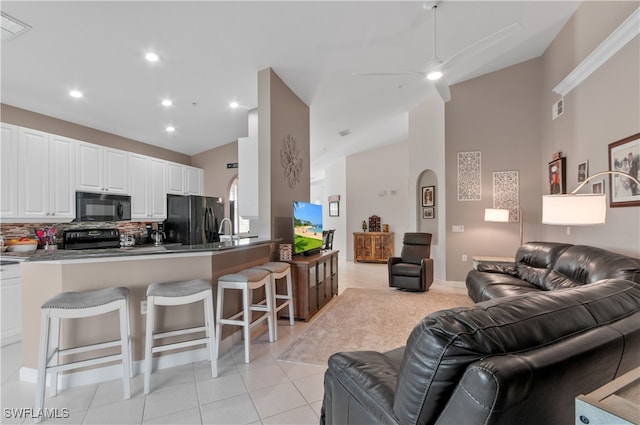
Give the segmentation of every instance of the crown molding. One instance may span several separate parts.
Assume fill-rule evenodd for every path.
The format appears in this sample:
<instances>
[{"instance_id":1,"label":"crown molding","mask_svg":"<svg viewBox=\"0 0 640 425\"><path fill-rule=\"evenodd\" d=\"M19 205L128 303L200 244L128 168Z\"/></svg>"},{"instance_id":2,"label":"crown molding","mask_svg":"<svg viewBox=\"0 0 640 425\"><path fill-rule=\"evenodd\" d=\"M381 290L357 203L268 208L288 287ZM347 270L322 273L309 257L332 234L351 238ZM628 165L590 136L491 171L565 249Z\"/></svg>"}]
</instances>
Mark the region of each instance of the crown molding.
<instances>
[{"instance_id":1,"label":"crown molding","mask_svg":"<svg viewBox=\"0 0 640 425\"><path fill-rule=\"evenodd\" d=\"M640 8L638 8L617 28L587 57L553 89L553 92L558 94L563 97L576 87L601 66L629 42L640 33Z\"/></svg>"}]
</instances>

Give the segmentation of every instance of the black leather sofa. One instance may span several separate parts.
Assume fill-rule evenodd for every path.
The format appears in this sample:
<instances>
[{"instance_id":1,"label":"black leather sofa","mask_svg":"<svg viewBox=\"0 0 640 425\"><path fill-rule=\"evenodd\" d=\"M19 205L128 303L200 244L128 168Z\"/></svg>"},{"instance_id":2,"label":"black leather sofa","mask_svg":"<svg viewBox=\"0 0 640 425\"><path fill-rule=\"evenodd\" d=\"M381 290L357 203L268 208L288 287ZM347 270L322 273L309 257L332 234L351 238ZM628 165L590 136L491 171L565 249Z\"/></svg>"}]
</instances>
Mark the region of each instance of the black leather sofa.
<instances>
[{"instance_id":1,"label":"black leather sofa","mask_svg":"<svg viewBox=\"0 0 640 425\"><path fill-rule=\"evenodd\" d=\"M456 424L510 425L515 424L574 424L574 404L576 395L588 393L640 365L640 285L630 280L611 279L572 288L499 298L477 304L470 308L455 308L430 314L418 323L408 338L406 346L387 352L362 351L337 353L330 357L324 383L325 389L320 424L401 424L405 425Z\"/></svg>"},{"instance_id":2,"label":"black leather sofa","mask_svg":"<svg viewBox=\"0 0 640 425\"><path fill-rule=\"evenodd\" d=\"M469 296L475 303L500 297L521 294L528 294L580 286L606 279L624 279L640 283L640 260L590 246L548 242L528 242L518 248L514 266L486 265L480 264L477 269L469 272L466 278L466 284Z\"/></svg>"}]
</instances>

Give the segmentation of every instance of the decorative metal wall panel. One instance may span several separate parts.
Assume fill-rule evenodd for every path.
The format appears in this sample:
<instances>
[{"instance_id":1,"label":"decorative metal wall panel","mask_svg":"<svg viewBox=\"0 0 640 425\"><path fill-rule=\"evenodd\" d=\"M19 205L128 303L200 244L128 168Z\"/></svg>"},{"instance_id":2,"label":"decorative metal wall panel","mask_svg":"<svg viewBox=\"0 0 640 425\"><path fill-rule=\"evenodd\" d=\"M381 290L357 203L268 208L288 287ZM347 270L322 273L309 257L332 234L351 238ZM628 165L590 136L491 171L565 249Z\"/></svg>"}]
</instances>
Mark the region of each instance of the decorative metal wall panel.
<instances>
[{"instance_id":1,"label":"decorative metal wall panel","mask_svg":"<svg viewBox=\"0 0 640 425\"><path fill-rule=\"evenodd\" d=\"M493 208L498 209L507 209L510 211L509 216L509 221L514 222L519 221L519 175L518 171L498 171L493 173Z\"/></svg>"},{"instance_id":2,"label":"decorative metal wall panel","mask_svg":"<svg viewBox=\"0 0 640 425\"><path fill-rule=\"evenodd\" d=\"M458 152L458 201L474 201L481 200L481 152Z\"/></svg>"}]
</instances>

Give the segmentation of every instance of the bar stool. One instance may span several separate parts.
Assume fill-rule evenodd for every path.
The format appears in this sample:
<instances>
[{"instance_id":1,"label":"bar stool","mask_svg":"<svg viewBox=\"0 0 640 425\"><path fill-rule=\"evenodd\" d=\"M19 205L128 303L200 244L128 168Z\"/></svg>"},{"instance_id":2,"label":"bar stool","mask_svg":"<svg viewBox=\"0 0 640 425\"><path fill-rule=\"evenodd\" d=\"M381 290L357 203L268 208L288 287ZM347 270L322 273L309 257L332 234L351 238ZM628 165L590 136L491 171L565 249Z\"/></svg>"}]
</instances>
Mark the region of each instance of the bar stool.
<instances>
[{"instance_id":1,"label":"bar stool","mask_svg":"<svg viewBox=\"0 0 640 425\"><path fill-rule=\"evenodd\" d=\"M131 395L130 384L129 380L133 373L130 340L130 324L128 304L128 298L129 290L124 287L116 287L101 290L77 292L64 292L56 295L44 303L41 308L41 321L40 342L36 396L35 406L36 412L42 412L44 407L46 376L50 373L50 396L57 395L58 372L76 369L88 366L121 360L123 369L124 399L129 399ZM60 320L83 318L100 315L112 311L119 311L120 333L120 339L112 341L68 348L60 349ZM68 355L103 349L120 346L122 351L118 354L110 355L60 364L60 356ZM40 422L43 418L39 415L35 422Z\"/></svg>"},{"instance_id":2,"label":"bar stool","mask_svg":"<svg viewBox=\"0 0 640 425\"><path fill-rule=\"evenodd\" d=\"M278 312L288 306L289 308L289 322L290 326L294 326L294 311L292 285L291 272L289 263L283 262L268 262L254 268L268 270L271 276L271 283L273 295L274 330L273 339L277 342L277 328ZM286 293L282 294L278 294L277 290L276 279L286 278ZM285 300L280 304L278 304L278 300Z\"/></svg>"},{"instance_id":3,"label":"bar stool","mask_svg":"<svg viewBox=\"0 0 640 425\"><path fill-rule=\"evenodd\" d=\"M242 326L243 328L245 359L245 363L250 363L250 354L249 350L250 342L250 329L266 319L268 323L269 341L273 343L274 328L271 281L270 273L265 270L253 268L249 268L235 273L221 276L218 280L216 322L216 337L217 339L216 350L220 349L219 348L221 337L221 329L223 324L229 325ZM242 290L243 309L237 313L228 318L223 318L224 292L227 289ZM263 286L265 287L265 299L253 305L252 300L253 291ZM252 322L252 311L264 312L265 314ZM220 354L216 351L216 357ZM241 320L237 319L242 316Z\"/></svg>"},{"instance_id":4,"label":"bar stool","mask_svg":"<svg viewBox=\"0 0 640 425\"><path fill-rule=\"evenodd\" d=\"M207 354L211 364L212 377L217 377L217 359L213 353L218 351L214 348L216 342L213 336L213 306L212 289L210 283L205 280L198 279L187 281L154 283L147 288L147 313L145 339L145 361L144 394L148 394L150 390L150 380L152 369L153 353L204 344L207 346ZM202 300L204 304L204 325L180 330L154 333L155 317L155 306L159 305L166 306L174 306L194 303ZM157 339L195 333L205 331L205 337L185 341L154 346L154 340Z\"/></svg>"}]
</instances>

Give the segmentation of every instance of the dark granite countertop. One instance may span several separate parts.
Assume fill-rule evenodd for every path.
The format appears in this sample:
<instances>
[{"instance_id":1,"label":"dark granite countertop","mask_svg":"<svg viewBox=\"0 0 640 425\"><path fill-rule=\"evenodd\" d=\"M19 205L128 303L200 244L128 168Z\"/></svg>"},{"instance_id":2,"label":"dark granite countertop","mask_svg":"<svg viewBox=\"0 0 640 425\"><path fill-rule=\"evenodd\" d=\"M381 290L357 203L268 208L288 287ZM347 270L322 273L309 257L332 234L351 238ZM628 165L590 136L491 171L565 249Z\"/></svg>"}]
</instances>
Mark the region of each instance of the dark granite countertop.
<instances>
[{"instance_id":1,"label":"dark granite countertop","mask_svg":"<svg viewBox=\"0 0 640 425\"><path fill-rule=\"evenodd\" d=\"M215 252L229 250L274 242L272 239L256 238L247 238L239 240L194 245L187 245L167 243L159 246L151 245L142 245L130 247L118 248L74 250L65 250L47 251L39 249L35 252L27 253L20 253L8 252L2 253L0 260L5 261L53 261L132 256L140 256L164 254L173 254L207 252Z\"/></svg>"}]
</instances>

